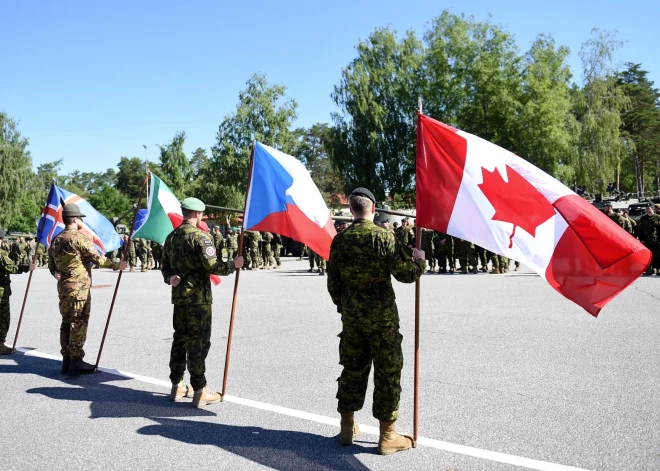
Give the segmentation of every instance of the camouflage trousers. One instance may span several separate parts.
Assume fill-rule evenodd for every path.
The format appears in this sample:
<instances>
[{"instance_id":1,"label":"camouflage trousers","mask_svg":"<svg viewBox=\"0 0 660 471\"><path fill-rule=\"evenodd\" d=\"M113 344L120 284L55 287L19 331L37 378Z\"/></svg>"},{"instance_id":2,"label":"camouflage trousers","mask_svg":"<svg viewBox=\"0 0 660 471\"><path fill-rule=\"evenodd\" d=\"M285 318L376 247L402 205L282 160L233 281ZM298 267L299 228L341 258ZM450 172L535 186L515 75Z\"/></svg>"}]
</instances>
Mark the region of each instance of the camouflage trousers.
<instances>
[{"instance_id":1,"label":"camouflage trousers","mask_svg":"<svg viewBox=\"0 0 660 471\"><path fill-rule=\"evenodd\" d=\"M488 251L485 249L479 246L475 245L476 258L477 258L483 268L487 268L488 262Z\"/></svg>"},{"instance_id":2,"label":"camouflage trousers","mask_svg":"<svg viewBox=\"0 0 660 471\"><path fill-rule=\"evenodd\" d=\"M271 246L267 243L264 243L264 245L262 248L262 253L261 253L263 260L264 265L267 267L274 265Z\"/></svg>"},{"instance_id":3,"label":"camouflage trousers","mask_svg":"<svg viewBox=\"0 0 660 471\"><path fill-rule=\"evenodd\" d=\"M310 249L308 249L309 257L310 269L314 269L315 266L319 268L320 269L326 270L326 261L320 256L314 252Z\"/></svg>"},{"instance_id":4,"label":"camouflage trousers","mask_svg":"<svg viewBox=\"0 0 660 471\"><path fill-rule=\"evenodd\" d=\"M2 296L0 299L0 342L5 342L7 334L9 329L10 323L10 298L7 296Z\"/></svg>"},{"instance_id":5,"label":"camouflage trousers","mask_svg":"<svg viewBox=\"0 0 660 471\"><path fill-rule=\"evenodd\" d=\"M422 247L422 249L425 253L425 257L429 267L430 272L435 270L436 262L433 243L428 244L430 243L424 244L423 242Z\"/></svg>"},{"instance_id":6,"label":"camouflage trousers","mask_svg":"<svg viewBox=\"0 0 660 471\"><path fill-rule=\"evenodd\" d=\"M473 244L463 241L458 244L458 253L457 255L462 269L477 266L476 252Z\"/></svg>"},{"instance_id":7,"label":"camouflage trousers","mask_svg":"<svg viewBox=\"0 0 660 471\"><path fill-rule=\"evenodd\" d=\"M276 244L273 248L273 255L275 260L276 266L281 266L281 261L280 256L282 248L281 244Z\"/></svg>"},{"instance_id":8,"label":"camouflage trousers","mask_svg":"<svg viewBox=\"0 0 660 471\"><path fill-rule=\"evenodd\" d=\"M148 252L144 251L145 252L140 252L138 256L143 270L148 268L149 264L148 257Z\"/></svg>"},{"instance_id":9,"label":"camouflage trousers","mask_svg":"<svg viewBox=\"0 0 660 471\"><path fill-rule=\"evenodd\" d=\"M448 238L443 245L438 242L435 246L435 254L437 261L438 266L441 271L446 270L447 266L451 269L455 269L456 262L455 264L454 248L453 241Z\"/></svg>"},{"instance_id":10,"label":"camouflage trousers","mask_svg":"<svg viewBox=\"0 0 660 471\"><path fill-rule=\"evenodd\" d=\"M186 366L190 375L190 383L194 390L199 390L208 385L205 376L205 361L211 345L212 305L206 304L202 305L174 306L173 323L174 332L169 365L171 373L169 378L174 385L183 380Z\"/></svg>"},{"instance_id":11,"label":"camouflage trousers","mask_svg":"<svg viewBox=\"0 0 660 471\"><path fill-rule=\"evenodd\" d=\"M339 345L340 364L344 367L338 382L338 391L336 397L338 401L338 413L348 413L357 411L363 408L372 361L374 366L373 416L380 421L391 421L397 419L401 392L400 378L403 365L403 355L401 347L402 337L397 326L381 329L369 327L352 325L344 323Z\"/></svg>"},{"instance_id":12,"label":"camouflage trousers","mask_svg":"<svg viewBox=\"0 0 660 471\"><path fill-rule=\"evenodd\" d=\"M508 258L497 254L492 253L491 257L492 263L492 267L495 268L499 268L503 270L505 269L509 270L510 261Z\"/></svg>"},{"instance_id":13,"label":"camouflage trousers","mask_svg":"<svg viewBox=\"0 0 660 471\"><path fill-rule=\"evenodd\" d=\"M232 260L237 256L238 252L238 248L236 247L228 247L226 248L228 259L228 260Z\"/></svg>"},{"instance_id":14,"label":"camouflage trousers","mask_svg":"<svg viewBox=\"0 0 660 471\"><path fill-rule=\"evenodd\" d=\"M258 244L255 243L250 246L249 250L249 254L251 263L251 269L257 269L263 266L263 261L261 256L261 252Z\"/></svg>"},{"instance_id":15,"label":"camouflage trousers","mask_svg":"<svg viewBox=\"0 0 660 471\"><path fill-rule=\"evenodd\" d=\"M91 310L91 295L85 300L78 300L73 297L66 297L60 298L59 306L62 319L60 333L61 355L77 359L82 359L85 354L83 347L86 340L88 324Z\"/></svg>"}]
</instances>

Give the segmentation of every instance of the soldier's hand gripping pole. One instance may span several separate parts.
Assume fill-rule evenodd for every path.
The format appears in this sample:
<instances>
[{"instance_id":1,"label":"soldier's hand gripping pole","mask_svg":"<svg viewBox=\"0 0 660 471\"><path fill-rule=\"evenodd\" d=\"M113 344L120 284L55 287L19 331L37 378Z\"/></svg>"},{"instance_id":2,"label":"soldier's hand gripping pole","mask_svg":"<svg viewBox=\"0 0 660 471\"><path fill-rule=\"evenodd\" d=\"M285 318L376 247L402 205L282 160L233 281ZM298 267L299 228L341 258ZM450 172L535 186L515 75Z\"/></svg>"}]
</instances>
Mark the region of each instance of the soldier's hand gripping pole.
<instances>
[{"instance_id":1,"label":"soldier's hand gripping pole","mask_svg":"<svg viewBox=\"0 0 660 471\"><path fill-rule=\"evenodd\" d=\"M95 370L98 370L102 352L109 326L119 286L122 278L123 270L120 268L109 312L106 323L95 366ZM135 224L137 216L144 194L149 174L148 171L145 175L142 187L139 195L138 202L134 209L134 216L127 244L131 244L131 239L135 229ZM128 247L126 247L122 250L121 263L125 261L128 251Z\"/></svg>"},{"instance_id":2,"label":"soldier's hand gripping pole","mask_svg":"<svg viewBox=\"0 0 660 471\"><path fill-rule=\"evenodd\" d=\"M224 400L226 390L230 356L232 341L235 316L237 301L237 296L239 280L241 269L237 267L236 272L230 319L228 338L227 343L226 356L223 377L223 382L221 394L222 399ZM247 206L247 200L252 178L255 144L254 142L251 155L248 178L244 208ZM245 225L246 221L244 218L240 235L238 256L243 255Z\"/></svg>"}]
</instances>

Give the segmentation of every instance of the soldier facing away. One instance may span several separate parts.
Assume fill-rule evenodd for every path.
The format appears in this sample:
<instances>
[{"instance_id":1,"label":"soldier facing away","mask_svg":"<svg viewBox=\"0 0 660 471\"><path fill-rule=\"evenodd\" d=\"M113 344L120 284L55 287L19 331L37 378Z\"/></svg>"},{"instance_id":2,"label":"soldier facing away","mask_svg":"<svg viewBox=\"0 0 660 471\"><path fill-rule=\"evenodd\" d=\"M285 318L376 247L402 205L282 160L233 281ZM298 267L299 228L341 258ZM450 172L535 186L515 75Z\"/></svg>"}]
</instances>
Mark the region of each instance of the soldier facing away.
<instances>
[{"instance_id":1,"label":"soldier facing away","mask_svg":"<svg viewBox=\"0 0 660 471\"><path fill-rule=\"evenodd\" d=\"M176 401L193 396L193 406L200 407L222 401L221 395L208 389L205 374L205 361L211 345L212 299L211 283L209 278L210 274L227 275L233 273L235 268L242 268L243 258L239 256L226 262L218 258L212 236L197 227L202 218L206 205L196 198L186 198L181 205L183 220L182 224L168 235L163 247L162 262L162 272L165 283L172 286L173 322L174 331L170 359L170 379L172 383L170 399ZM189 372L192 390L182 381L187 367Z\"/></svg>"},{"instance_id":2,"label":"soldier facing away","mask_svg":"<svg viewBox=\"0 0 660 471\"><path fill-rule=\"evenodd\" d=\"M49 271L58 281L59 306L62 319L60 330L61 355L63 355L62 372L71 375L94 373L95 366L82 361L85 354L83 348L87 333L87 328L91 310L91 267L95 265L115 269L124 269L126 265L111 261L97 252L90 240L79 231L83 226L82 218L86 216L80 212L77 204L66 204L62 212L65 229L54 238L49 249Z\"/></svg>"},{"instance_id":3,"label":"soldier facing away","mask_svg":"<svg viewBox=\"0 0 660 471\"><path fill-rule=\"evenodd\" d=\"M16 265L9 257L8 253L4 249L4 231L0 231L0 355L8 355L13 353L13 349L5 345L6 340L6 336L8 332L10 323L10 298L11 292L10 281L10 275L24 273L28 271L28 265Z\"/></svg>"},{"instance_id":4,"label":"soldier facing away","mask_svg":"<svg viewBox=\"0 0 660 471\"><path fill-rule=\"evenodd\" d=\"M374 389L373 414L380 422L379 454L389 455L415 446L412 437L400 435L396 432L395 423L397 419L401 392L400 379L403 362L403 354L401 348L402 336L399 332L399 318L391 278L392 274L400 282L412 283L422 275L426 267L424 251L413 249L413 259L393 233L374 224L375 198L368 189L360 188L353 191L349 199L351 212L356 219L349 228L337 234L333 240L328 268L328 291L342 318L342 331L340 335L339 354L343 370L338 382L338 411L341 415L340 444L349 446L360 431L354 419L354 412L361 409L365 398L371 365L374 364Z\"/></svg>"}]
</instances>

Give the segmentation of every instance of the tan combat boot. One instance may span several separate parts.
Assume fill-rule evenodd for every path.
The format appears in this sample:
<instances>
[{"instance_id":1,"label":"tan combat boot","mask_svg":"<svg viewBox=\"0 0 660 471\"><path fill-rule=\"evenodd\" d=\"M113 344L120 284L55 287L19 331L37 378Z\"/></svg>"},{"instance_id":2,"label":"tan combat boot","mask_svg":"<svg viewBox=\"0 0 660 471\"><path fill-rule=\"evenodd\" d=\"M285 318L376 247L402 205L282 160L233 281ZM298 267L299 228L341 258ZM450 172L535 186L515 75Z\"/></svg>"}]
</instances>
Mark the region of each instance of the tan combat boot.
<instances>
[{"instance_id":1,"label":"tan combat boot","mask_svg":"<svg viewBox=\"0 0 660 471\"><path fill-rule=\"evenodd\" d=\"M204 388L196 391L194 391L193 401L192 406L199 408L208 405L214 404L222 401L222 397L221 394L212 391L205 387Z\"/></svg>"},{"instance_id":2,"label":"tan combat boot","mask_svg":"<svg viewBox=\"0 0 660 471\"><path fill-rule=\"evenodd\" d=\"M412 436L408 435L401 435L396 432L395 421L380 421L380 435L378 449L379 454L384 455L389 455L416 447L416 444Z\"/></svg>"},{"instance_id":3,"label":"tan combat boot","mask_svg":"<svg viewBox=\"0 0 660 471\"><path fill-rule=\"evenodd\" d=\"M169 397L171 401L178 402L185 397L191 398L195 394L191 386L186 385L183 381L177 384L172 384L171 392Z\"/></svg>"},{"instance_id":4,"label":"tan combat boot","mask_svg":"<svg viewBox=\"0 0 660 471\"><path fill-rule=\"evenodd\" d=\"M10 355L13 353L13 349L5 345L5 342L0 342L0 355Z\"/></svg>"},{"instance_id":5,"label":"tan combat boot","mask_svg":"<svg viewBox=\"0 0 660 471\"><path fill-rule=\"evenodd\" d=\"M493 274L498 274L500 273L498 268L497 267L493 267L491 271L488 273Z\"/></svg>"},{"instance_id":6,"label":"tan combat boot","mask_svg":"<svg viewBox=\"0 0 660 471\"><path fill-rule=\"evenodd\" d=\"M340 426L341 426L339 438L341 445L353 445L353 439L357 437L359 433L359 428L358 424L354 420L354 413L348 413L346 414L341 414Z\"/></svg>"}]
</instances>

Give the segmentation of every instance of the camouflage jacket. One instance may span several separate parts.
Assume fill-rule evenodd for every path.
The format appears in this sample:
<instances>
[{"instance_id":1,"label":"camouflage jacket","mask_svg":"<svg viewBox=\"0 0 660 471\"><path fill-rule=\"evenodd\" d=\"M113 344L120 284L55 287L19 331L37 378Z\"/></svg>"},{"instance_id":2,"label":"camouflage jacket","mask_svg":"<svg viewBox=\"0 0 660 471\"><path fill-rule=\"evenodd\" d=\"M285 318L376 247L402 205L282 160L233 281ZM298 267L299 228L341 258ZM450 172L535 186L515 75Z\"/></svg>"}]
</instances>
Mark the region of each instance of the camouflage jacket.
<instances>
[{"instance_id":1,"label":"camouflage jacket","mask_svg":"<svg viewBox=\"0 0 660 471\"><path fill-rule=\"evenodd\" d=\"M170 233L164 243L161 264L161 269L165 283L169 284L171 276L177 275L182 278L180 284L176 287L172 287L172 304L179 305L189 305L212 304L212 298L211 284L209 274L228 275L234 272L234 266L233 261L223 262L222 258L218 258L212 236L189 223L184 221L179 227Z\"/></svg>"},{"instance_id":2,"label":"camouflage jacket","mask_svg":"<svg viewBox=\"0 0 660 471\"><path fill-rule=\"evenodd\" d=\"M9 257L8 253L4 250L0 249L0 298L7 298L11 295L10 278L10 274L14 274L23 273L28 271L28 266L23 266L15 264Z\"/></svg>"},{"instance_id":3,"label":"camouflage jacket","mask_svg":"<svg viewBox=\"0 0 660 471\"><path fill-rule=\"evenodd\" d=\"M273 238L272 239L271 245L274 247L280 245L282 245L282 240L281 235L276 233L272 233Z\"/></svg>"},{"instance_id":4,"label":"camouflage jacket","mask_svg":"<svg viewBox=\"0 0 660 471\"><path fill-rule=\"evenodd\" d=\"M74 227L67 227L52 241L49 251L48 267L53 277L59 272L61 276L58 282L58 293L60 298L74 298L78 300L87 300L91 285L91 269L93 265L115 269L119 269L119 264L111 261L104 256L98 253L89 239Z\"/></svg>"},{"instance_id":5,"label":"camouflage jacket","mask_svg":"<svg viewBox=\"0 0 660 471\"><path fill-rule=\"evenodd\" d=\"M217 233L213 233L212 238L213 236L215 246L217 251L223 250L222 249L224 245L224 238L222 234L223 233L218 232Z\"/></svg>"},{"instance_id":6,"label":"camouflage jacket","mask_svg":"<svg viewBox=\"0 0 660 471\"><path fill-rule=\"evenodd\" d=\"M237 249L238 247L238 234L234 233L235 234L228 234L227 239L226 246L233 249Z\"/></svg>"},{"instance_id":7,"label":"camouflage jacket","mask_svg":"<svg viewBox=\"0 0 660 471\"><path fill-rule=\"evenodd\" d=\"M266 244L270 245L273 239L273 234L269 232L261 232L262 239Z\"/></svg>"},{"instance_id":8,"label":"camouflage jacket","mask_svg":"<svg viewBox=\"0 0 660 471\"><path fill-rule=\"evenodd\" d=\"M436 233L433 230L422 228L422 247L426 250L433 250L434 241Z\"/></svg>"},{"instance_id":9,"label":"camouflage jacket","mask_svg":"<svg viewBox=\"0 0 660 471\"><path fill-rule=\"evenodd\" d=\"M648 246L656 244L660 238L660 215L654 214L650 216L648 214L644 214L639 220L636 227L636 231L640 240L641 241Z\"/></svg>"},{"instance_id":10,"label":"camouflage jacket","mask_svg":"<svg viewBox=\"0 0 660 471\"><path fill-rule=\"evenodd\" d=\"M347 229L336 235L332 242L328 272L327 286L333 302L341 313L343 322L366 325L379 326L397 325L399 321L391 279L392 274L399 282L411 283L418 279L426 269L425 260L413 260L392 232L377 226L372 222L364 219L356 219Z\"/></svg>"}]
</instances>

